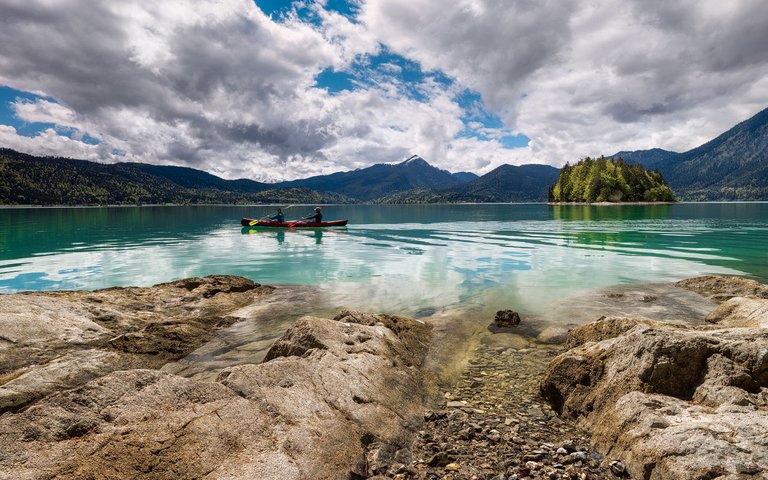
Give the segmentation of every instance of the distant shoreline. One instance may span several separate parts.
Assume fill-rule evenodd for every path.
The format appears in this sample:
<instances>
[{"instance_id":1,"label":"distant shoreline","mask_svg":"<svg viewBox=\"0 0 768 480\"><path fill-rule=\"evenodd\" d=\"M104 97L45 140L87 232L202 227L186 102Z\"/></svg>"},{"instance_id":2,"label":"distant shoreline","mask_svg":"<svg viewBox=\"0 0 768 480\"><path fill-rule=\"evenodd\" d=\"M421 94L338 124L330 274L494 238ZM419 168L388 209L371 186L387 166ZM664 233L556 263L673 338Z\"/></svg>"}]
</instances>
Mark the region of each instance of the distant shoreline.
<instances>
[{"instance_id":1,"label":"distant shoreline","mask_svg":"<svg viewBox=\"0 0 768 480\"><path fill-rule=\"evenodd\" d=\"M733 203L725 201L717 202L698 202L692 201L694 202L547 202L547 205L553 206L570 205L595 206L610 206L633 205L670 205L680 203Z\"/></svg>"},{"instance_id":2,"label":"distant shoreline","mask_svg":"<svg viewBox=\"0 0 768 480\"><path fill-rule=\"evenodd\" d=\"M631 206L644 205L704 204L728 204L751 203L768 203L768 200L710 200L706 201L649 202L543 202L478 202L474 203L468 202L444 203L391 203L383 204L360 202L362 203L292 203L296 206L314 206L318 205L329 206L357 206L361 205L392 206L455 206L488 205L536 205L559 206L618 206L627 205ZM85 205L37 205L33 204L17 205L8 205L0 204L0 209L19 209L70 208L132 208L155 207L268 207L283 206L291 202L279 202L281 203L258 204L229 204L225 203L175 204L143 204L139 205L127 204Z\"/></svg>"}]
</instances>

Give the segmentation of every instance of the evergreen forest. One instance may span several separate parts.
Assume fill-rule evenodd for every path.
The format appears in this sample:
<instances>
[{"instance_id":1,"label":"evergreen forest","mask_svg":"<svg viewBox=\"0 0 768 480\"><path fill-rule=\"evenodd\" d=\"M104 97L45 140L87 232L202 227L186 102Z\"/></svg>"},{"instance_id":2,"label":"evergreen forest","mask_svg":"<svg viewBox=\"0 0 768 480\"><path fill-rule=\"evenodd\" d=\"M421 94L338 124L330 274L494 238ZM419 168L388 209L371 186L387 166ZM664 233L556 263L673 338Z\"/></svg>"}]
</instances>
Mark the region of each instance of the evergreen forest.
<instances>
[{"instance_id":1,"label":"evergreen forest","mask_svg":"<svg viewBox=\"0 0 768 480\"><path fill-rule=\"evenodd\" d=\"M649 171L639 164L629 164L622 159L608 159L602 157L596 158L586 157L574 165L566 164L562 169L555 185L549 189L549 202L669 202L676 201L673 192L660 173L655 170Z\"/></svg>"}]
</instances>

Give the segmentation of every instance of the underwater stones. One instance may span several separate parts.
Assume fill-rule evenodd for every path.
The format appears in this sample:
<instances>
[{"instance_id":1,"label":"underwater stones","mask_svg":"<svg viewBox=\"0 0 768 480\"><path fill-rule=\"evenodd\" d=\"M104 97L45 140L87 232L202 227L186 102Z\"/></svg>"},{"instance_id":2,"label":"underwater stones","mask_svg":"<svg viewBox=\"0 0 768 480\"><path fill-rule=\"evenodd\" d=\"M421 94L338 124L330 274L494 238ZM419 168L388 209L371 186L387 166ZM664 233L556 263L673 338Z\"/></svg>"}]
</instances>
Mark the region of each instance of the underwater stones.
<instances>
[{"instance_id":1,"label":"underwater stones","mask_svg":"<svg viewBox=\"0 0 768 480\"><path fill-rule=\"evenodd\" d=\"M742 277L732 276L709 275L682 280L675 283L675 286L693 291L703 296L708 297L713 301L717 303L721 303L735 297L747 297L768 298L768 286L762 284L754 280Z\"/></svg>"},{"instance_id":2,"label":"underwater stones","mask_svg":"<svg viewBox=\"0 0 768 480\"><path fill-rule=\"evenodd\" d=\"M501 310L496 313L494 320L494 326L498 328L511 328L515 327L519 325L521 320L520 315L516 312L512 310Z\"/></svg>"},{"instance_id":3,"label":"underwater stones","mask_svg":"<svg viewBox=\"0 0 768 480\"><path fill-rule=\"evenodd\" d=\"M384 478L420 479L425 478L476 479L569 478L614 479L614 474L592 455L587 434L572 422L559 419L538 394L538 383L545 366L563 347L554 345L543 345L522 349L508 348L501 350L493 344L481 344L464 371L443 395L435 409L424 414L424 421L413 449L412 472L400 477L388 470ZM558 451L558 446L565 444L575 451L585 452L586 456L572 459L565 450Z\"/></svg>"}]
</instances>

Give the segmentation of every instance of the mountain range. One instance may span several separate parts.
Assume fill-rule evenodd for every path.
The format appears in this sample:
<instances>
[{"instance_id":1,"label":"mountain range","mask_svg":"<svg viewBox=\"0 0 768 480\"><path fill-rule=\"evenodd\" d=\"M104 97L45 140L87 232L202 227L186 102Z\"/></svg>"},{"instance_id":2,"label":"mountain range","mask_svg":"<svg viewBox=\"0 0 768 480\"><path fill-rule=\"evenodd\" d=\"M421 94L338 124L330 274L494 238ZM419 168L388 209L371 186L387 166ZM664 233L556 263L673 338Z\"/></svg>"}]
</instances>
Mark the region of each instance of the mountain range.
<instances>
[{"instance_id":1,"label":"mountain range","mask_svg":"<svg viewBox=\"0 0 768 480\"><path fill-rule=\"evenodd\" d=\"M473 175L466 172L455 174L434 167L419 156L415 155L400 163L394 164L377 164L366 168L280 183L274 184L275 187L302 187L318 190L339 193L363 201L368 201L395 193L415 189L442 189L460 185L467 182Z\"/></svg>"},{"instance_id":2,"label":"mountain range","mask_svg":"<svg viewBox=\"0 0 768 480\"><path fill-rule=\"evenodd\" d=\"M439 189L415 189L392 194L376 200L376 203L391 203L396 204L419 203L450 203L454 202L471 203L514 202L537 202L546 200L548 187L557 181L560 170L551 166L534 164L515 166L505 164L480 177L461 185Z\"/></svg>"},{"instance_id":3,"label":"mountain range","mask_svg":"<svg viewBox=\"0 0 768 480\"><path fill-rule=\"evenodd\" d=\"M639 163L646 167L659 170L678 197L684 200L768 200L768 109L764 109L749 119L738 124L709 142L683 153L679 153L658 149L615 153L611 158L621 157L631 163Z\"/></svg>"},{"instance_id":4,"label":"mountain range","mask_svg":"<svg viewBox=\"0 0 768 480\"><path fill-rule=\"evenodd\" d=\"M452 173L432 166L417 155L397 164L378 164L358 170L271 184L244 179L227 180L193 168L135 163L102 164L88 161L51 157L39 157L0 148L0 204L63 205L226 203L231 204L264 203L343 203L367 202L390 203L400 194L403 203L415 203L414 193L422 191L424 198L419 202L437 202L544 201L548 187L557 177L557 168L538 165L516 167L505 165L481 177L469 172Z\"/></svg>"},{"instance_id":5,"label":"mountain range","mask_svg":"<svg viewBox=\"0 0 768 480\"><path fill-rule=\"evenodd\" d=\"M219 203L234 204L257 203L355 203L520 202L546 201L549 187L557 181L560 169L545 165L501 166L481 177L469 172L452 173L435 167L416 155L397 164L377 164L366 168L271 184L245 179L227 180L193 168L135 163L103 164L66 158L38 157L0 148L0 204L65 205L165 203ZM646 168L659 170L680 200L768 200L768 108L699 147L680 153L660 149L621 151L608 158L622 158L629 163L640 163Z\"/></svg>"}]
</instances>

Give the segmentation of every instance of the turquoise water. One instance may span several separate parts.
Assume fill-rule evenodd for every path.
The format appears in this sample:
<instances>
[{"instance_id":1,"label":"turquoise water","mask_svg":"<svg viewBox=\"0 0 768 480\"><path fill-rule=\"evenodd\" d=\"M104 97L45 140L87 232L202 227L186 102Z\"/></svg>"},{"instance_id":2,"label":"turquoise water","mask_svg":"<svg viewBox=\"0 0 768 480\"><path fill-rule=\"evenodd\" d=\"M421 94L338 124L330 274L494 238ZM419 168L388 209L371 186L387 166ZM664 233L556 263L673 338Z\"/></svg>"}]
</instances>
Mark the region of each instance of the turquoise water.
<instances>
[{"instance_id":1,"label":"turquoise water","mask_svg":"<svg viewBox=\"0 0 768 480\"><path fill-rule=\"evenodd\" d=\"M743 274L768 282L768 203L721 203L631 206L550 206L539 204L396 206L327 206L324 211L325 219L350 219L348 228L286 231L243 229L238 222L242 216L259 217L272 211L267 207L200 206L103 208L0 208L0 293L28 290L85 289L132 285L144 286L184 277L214 274L241 274L267 285L293 284L319 287L329 305L415 315L469 302L515 307L527 312L540 313L556 300L591 289L638 283L671 281L705 273ZM286 213L289 219L310 212L310 207L294 207Z\"/></svg>"}]
</instances>

